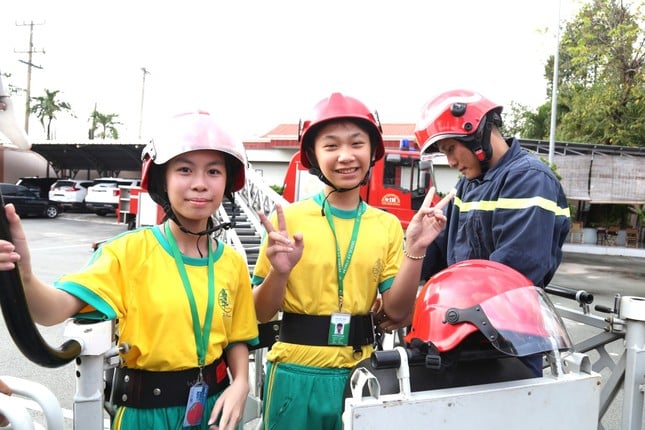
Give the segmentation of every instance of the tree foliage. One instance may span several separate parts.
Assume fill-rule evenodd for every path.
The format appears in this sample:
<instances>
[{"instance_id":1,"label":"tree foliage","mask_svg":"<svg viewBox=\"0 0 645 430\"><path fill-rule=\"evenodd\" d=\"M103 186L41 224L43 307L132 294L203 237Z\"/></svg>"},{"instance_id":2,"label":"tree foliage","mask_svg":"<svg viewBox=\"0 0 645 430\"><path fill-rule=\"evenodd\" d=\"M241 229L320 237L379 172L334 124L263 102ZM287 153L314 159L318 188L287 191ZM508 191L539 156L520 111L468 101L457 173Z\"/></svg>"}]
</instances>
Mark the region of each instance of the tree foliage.
<instances>
[{"instance_id":1,"label":"tree foliage","mask_svg":"<svg viewBox=\"0 0 645 430\"><path fill-rule=\"evenodd\" d=\"M564 141L632 146L645 146L645 53L645 22L641 3L635 5L622 0L592 0L581 8L578 14L572 21L567 23L560 42L557 95L556 139ZM547 138L550 132L551 101L538 108L536 112L524 113L520 129L523 137L541 139ZM554 60L552 55L545 68L545 76L549 82L546 96L551 97Z\"/></svg>"},{"instance_id":2,"label":"tree foliage","mask_svg":"<svg viewBox=\"0 0 645 430\"><path fill-rule=\"evenodd\" d=\"M60 90L55 90L51 91L45 88L45 96L30 97L34 103L31 106L30 111L37 116L46 133L46 137L48 140L52 139L52 132L51 128L53 120L56 119L59 112L67 112L74 116L69 103L56 99Z\"/></svg>"},{"instance_id":3,"label":"tree foliage","mask_svg":"<svg viewBox=\"0 0 645 430\"><path fill-rule=\"evenodd\" d=\"M123 124L115 120L119 115L114 113L106 114L99 112L95 108L90 117L91 126L88 134L89 139L93 139L96 137L103 139L109 138L116 139L120 138L116 126ZM100 126L100 130L97 136L96 133Z\"/></svg>"}]
</instances>

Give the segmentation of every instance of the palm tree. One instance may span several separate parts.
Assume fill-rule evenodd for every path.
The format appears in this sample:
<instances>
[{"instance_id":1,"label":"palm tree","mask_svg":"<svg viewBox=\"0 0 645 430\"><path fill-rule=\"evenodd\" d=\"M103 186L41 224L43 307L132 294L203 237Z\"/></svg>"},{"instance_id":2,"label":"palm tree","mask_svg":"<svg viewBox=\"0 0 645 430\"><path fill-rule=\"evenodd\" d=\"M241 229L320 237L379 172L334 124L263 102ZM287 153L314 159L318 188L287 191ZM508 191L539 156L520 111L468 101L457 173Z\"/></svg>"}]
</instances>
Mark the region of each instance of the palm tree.
<instances>
[{"instance_id":1,"label":"palm tree","mask_svg":"<svg viewBox=\"0 0 645 430\"><path fill-rule=\"evenodd\" d=\"M121 125L122 123L114 120L120 115L116 114L105 114L98 112L95 107L89 119L91 122L91 127L89 131L89 139L93 139L96 137L104 139L109 138L118 139L119 135L116 125ZM102 131L95 136L98 126L102 126Z\"/></svg>"},{"instance_id":2,"label":"palm tree","mask_svg":"<svg viewBox=\"0 0 645 430\"><path fill-rule=\"evenodd\" d=\"M45 88L45 96L32 97L31 99L35 103L30 107L30 112L36 115L46 132L46 137L49 141L52 137L51 128L52 121L55 119L58 112L65 111L69 112L73 117L74 115L71 110L69 103L63 101L57 100L58 90L51 91Z\"/></svg>"}]
</instances>

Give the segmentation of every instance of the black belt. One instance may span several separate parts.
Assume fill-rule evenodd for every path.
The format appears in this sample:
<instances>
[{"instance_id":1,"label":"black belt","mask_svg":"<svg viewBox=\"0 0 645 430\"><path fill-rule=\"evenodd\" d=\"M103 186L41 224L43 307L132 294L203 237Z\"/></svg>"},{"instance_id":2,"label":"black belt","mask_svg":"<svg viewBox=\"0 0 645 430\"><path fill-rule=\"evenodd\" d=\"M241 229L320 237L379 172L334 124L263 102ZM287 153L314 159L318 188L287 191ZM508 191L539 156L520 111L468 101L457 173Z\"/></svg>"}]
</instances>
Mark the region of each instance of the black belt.
<instances>
[{"instance_id":1,"label":"black belt","mask_svg":"<svg viewBox=\"0 0 645 430\"><path fill-rule=\"evenodd\" d=\"M328 340L331 320L331 316L306 315L284 312L282 316L279 340L283 342L306 345L319 346L330 346ZM360 346L370 345L374 345L374 326L372 314L365 315L355 315L351 316L348 341L348 345L353 346L355 350L360 350Z\"/></svg>"},{"instance_id":2,"label":"black belt","mask_svg":"<svg viewBox=\"0 0 645 430\"><path fill-rule=\"evenodd\" d=\"M149 371L122 367L115 370L111 402L117 405L143 409L187 405L190 387L198 380L199 368L194 368L178 371ZM229 385L229 381L226 362L221 358L202 369L203 380L208 386L208 396L218 393Z\"/></svg>"}]
</instances>

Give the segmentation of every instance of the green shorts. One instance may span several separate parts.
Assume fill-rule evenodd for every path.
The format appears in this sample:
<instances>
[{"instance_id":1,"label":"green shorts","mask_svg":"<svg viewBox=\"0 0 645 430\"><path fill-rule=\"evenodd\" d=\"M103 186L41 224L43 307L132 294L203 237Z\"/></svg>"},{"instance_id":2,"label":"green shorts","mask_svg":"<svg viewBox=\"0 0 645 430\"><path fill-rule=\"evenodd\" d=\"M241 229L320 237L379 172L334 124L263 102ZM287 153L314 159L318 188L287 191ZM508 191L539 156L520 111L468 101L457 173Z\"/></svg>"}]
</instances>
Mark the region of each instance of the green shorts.
<instances>
[{"instance_id":1,"label":"green shorts","mask_svg":"<svg viewBox=\"0 0 645 430\"><path fill-rule=\"evenodd\" d=\"M183 423L186 407L180 406L150 409L141 409L123 406L119 407L112 424L112 430L139 430L144 429L167 430L209 430L208 422L212 410L216 401L222 392L210 396L207 400L207 406L204 412L201 425L184 428Z\"/></svg>"},{"instance_id":2,"label":"green shorts","mask_svg":"<svg viewBox=\"0 0 645 430\"><path fill-rule=\"evenodd\" d=\"M342 430L342 416L344 391L351 369L337 368L320 368L284 363L277 363L267 362L267 368L266 381L264 389L263 424L265 430L296 429L319 430Z\"/></svg>"}]
</instances>

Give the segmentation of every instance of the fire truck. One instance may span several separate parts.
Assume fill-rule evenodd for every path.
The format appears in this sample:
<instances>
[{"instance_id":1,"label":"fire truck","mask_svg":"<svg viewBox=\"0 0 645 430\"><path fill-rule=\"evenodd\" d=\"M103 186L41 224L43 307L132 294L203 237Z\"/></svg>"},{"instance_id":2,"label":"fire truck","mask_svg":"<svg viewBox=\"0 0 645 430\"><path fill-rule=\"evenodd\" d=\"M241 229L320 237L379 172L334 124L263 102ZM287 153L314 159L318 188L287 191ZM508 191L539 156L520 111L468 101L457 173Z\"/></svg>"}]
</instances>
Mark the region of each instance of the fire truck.
<instances>
[{"instance_id":1,"label":"fire truck","mask_svg":"<svg viewBox=\"0 0 645 430\"><path fill-rule=\"evenodd\" d=\"M419 151L410 148L409 144L405 139L399 149L386 148L384 157L374 164L367 184L361 187L361 196L364 201L372 206L394 214L401 222L404 229L408 226L409 222L421 205L430 187L436 184L431 160L422 158ZM299 151L292 156L285 175L282 196L289 202L294 202L315 194L322 189L323 183L302 166ZM433 205L441 199L437 193Z\"/></svg>"}]
</instances>

